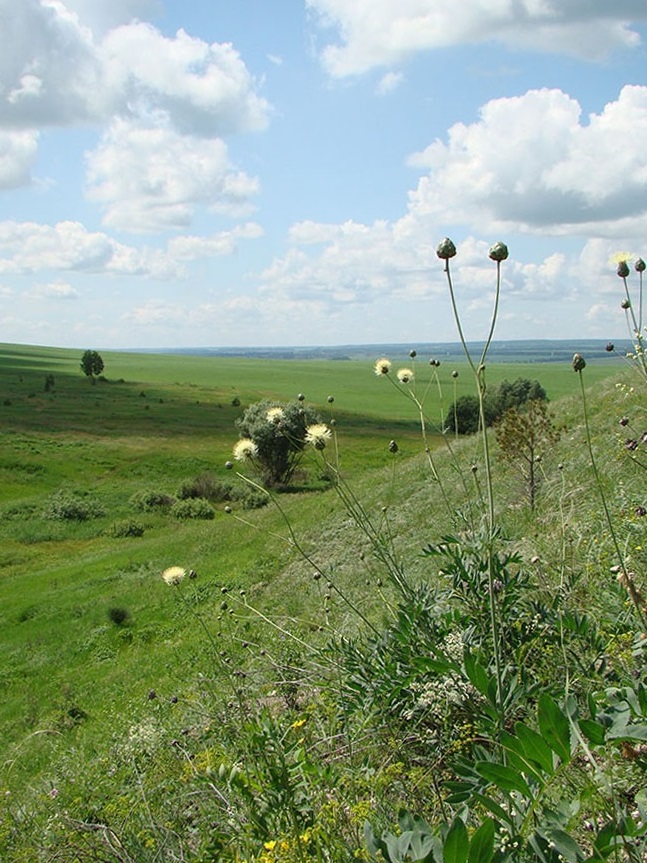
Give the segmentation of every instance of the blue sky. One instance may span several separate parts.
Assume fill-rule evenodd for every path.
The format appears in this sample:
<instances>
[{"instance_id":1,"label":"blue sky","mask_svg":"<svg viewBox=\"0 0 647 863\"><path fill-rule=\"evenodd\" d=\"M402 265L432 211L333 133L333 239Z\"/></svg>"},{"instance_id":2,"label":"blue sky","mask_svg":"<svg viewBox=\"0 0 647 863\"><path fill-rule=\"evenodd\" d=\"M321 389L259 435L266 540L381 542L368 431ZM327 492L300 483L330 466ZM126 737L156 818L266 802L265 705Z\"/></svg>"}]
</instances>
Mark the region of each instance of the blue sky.
<instances>
[{"instance_id":1,"label":"blue sky","mask_svg":"<svg viewBox=\"0 0 647 863\"><path fill-rule=\"evenodd\" d=\"M0 0L0 341L84 348L319 345L455 341L456 335L436 244L448 234L458 246L454 275L467 337L479 340L487 331L495 278L486 250L498 239L509 245L496 338L617 338L626 334L620 284L609 258L618 251L647 256L647 2L634 0L461 0L418 0Z\"/></svg>"}]
</instances>

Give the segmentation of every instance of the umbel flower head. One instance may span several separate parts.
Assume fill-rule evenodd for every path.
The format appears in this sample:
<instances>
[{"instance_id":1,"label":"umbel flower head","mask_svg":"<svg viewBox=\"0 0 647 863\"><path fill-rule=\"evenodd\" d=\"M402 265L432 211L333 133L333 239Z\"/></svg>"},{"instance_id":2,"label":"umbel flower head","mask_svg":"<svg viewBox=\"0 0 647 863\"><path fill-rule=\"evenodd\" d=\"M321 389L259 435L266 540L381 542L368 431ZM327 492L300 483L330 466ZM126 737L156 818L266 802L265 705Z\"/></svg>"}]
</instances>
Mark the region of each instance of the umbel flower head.
<instances>
[{"instance_id":1,"label":"umbel flower head","mask_svg":"<svg viewBox=\"0 0 647 863\"><path fill-rule=\"evenodd\" d=\"M162 578L167 585L177 585L186 577L186 570L179 566L172 566L162 571Z\"/></svg>"},{"instance_id":2,"label":"umbel flower head","mask_svg":"<svg viewBox=\"0 0 647 863\"><path fill-rule=\"evenodd\" d=\"M375 364L374 371L377 376L388 375L390 371L392 365L391 361L386 358L380 358Z\"/></svg>"},{"instance_id":3,"label":"umbel flower head","mask_svg":"<svg viewBox=\"0 0 647 863\"><path fill-rule=\"evenodd\" d=\"M407 368L403 368L397 371L397 377L400 382L404 384L408 383L413 380L414 375L412 370Z\"/></svg>"},{"instance_id":4,"label":"umbel flower head","mask_svg":"<svg viewBox=\"0 0 647 863\"><path fill-rule=\"evenodd\" d=\"M322 423L318 423L309 426L306 428L305 441L313 446L318 450L323 450L325 447L327 442L331 437L331 432L327 425Z\"/></svg>"},{"instance_id":5,"label":"umbel flower head","mask_svg":"<svg viewBox=\"0 0 647 863\"><path fill-rule=\"evenodd\" d=\"M268 410L266 416L267 420L272 424L278 425L284 417L284 412L283 408L276 406L278 407L273 407Z\"/></svg>"},{"instance_id":6,"label":"umbel flower head","mask_svg":"<svg viewBox=\"0 0 647 863\"><path fill-rule=\"evenodd\" d=\"M243 438L236 443L233 449L233 455L235 460L242 462L252 459L257 455L258 449L255 443L250 438Z\"/></svg>"}]
</instances>

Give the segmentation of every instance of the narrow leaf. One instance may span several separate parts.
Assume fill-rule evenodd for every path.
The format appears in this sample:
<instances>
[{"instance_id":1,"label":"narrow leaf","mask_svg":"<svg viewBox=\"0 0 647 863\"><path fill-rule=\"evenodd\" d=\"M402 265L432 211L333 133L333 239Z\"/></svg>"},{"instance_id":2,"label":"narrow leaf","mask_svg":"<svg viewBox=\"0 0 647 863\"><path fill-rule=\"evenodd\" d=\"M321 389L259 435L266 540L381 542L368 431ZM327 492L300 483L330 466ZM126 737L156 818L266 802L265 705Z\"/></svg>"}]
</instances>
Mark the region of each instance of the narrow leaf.
<instances>
[{"instance_id":1,"label":"narrow leaf","mask_svg":"<svg viewBox=\"0 0 647 863\"><path fill-rule=\"evenodd\" d=\"M544 772L550 776L554 773L553 753L550 747L541 735L532 729L522 723L518 722L515 726L515 731L517 736L523 745L524 751L527 758L535 762Z\"/></svg>"},{"instance_id":2,"label":"narrow leaf","mask_svg":"<svg viewBox=\"0 0 647 863\"><path fill-rule=\"evenodd\" d=\"M469 849L469 839L466 827L460 818L456 817L452 823L445 838L443 849L444 858L444 863L466 863Z\"/></svg>"},{"instance_id":3,"label":"narrow leaf","mask_svg":"<svg viewBox=\"0 0 647 863\"><path fill-rule=\"evenodd\" d=\"M532 798L532 794L528 785L522 774L514 768L499 764L488 762L478 762L474 767L480 775L503 791L518 791L528 798Z\"/></svg>"},{"instance_id":4,"label":"narrow leaf","mask_svg":"<svg viewBox=\"0 0 647 863\"><path fill-rule=\"evenodd\" d=\"M605 727L600 723L593 720L582 719L579 722L580 729L589 742L597 746L603 745L605 741Z\"/></svg>"},{"instance_id":5,"label":"narrow leaf","mask_svg":"<svg viewBox=\"0 0 647 863\"><path fill-rule=\"evenodd\" d=\"M538 699L538 719L541 735L555 753L560 757L563 762L569 762L571 757L570 740L570 726L568 718L548 695L543 694Z\"/></svg>"},{"instance_id":6,"label":"narrow leaf","mask_svg":"<svg viewBox=\"0 0 647 863\"><path fill-rule=\"evenodd\" d=\"M495 827L494 822L491 818L486 818L472 836L469 850L468 863L491 863L494 853L494 849Z\"/></svg>"}]
</instances>

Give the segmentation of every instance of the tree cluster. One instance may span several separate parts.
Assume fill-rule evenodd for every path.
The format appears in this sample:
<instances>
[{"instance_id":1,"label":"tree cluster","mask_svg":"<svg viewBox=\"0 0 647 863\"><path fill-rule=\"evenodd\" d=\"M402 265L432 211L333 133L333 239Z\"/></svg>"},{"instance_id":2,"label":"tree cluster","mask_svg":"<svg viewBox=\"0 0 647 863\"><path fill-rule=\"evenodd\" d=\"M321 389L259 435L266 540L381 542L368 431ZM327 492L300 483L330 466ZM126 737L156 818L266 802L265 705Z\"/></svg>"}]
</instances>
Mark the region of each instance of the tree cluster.
<instances>
[{"instance_id":1,"label":"tree cluster","mask_svg":"<svg viewBox=\"0 0 647 863\"><path fill-rule=\"evenodd\" d=\"M490 387L486 391L484 399L484 413L486 426L490 426L497 422L509 409L521 407L531 401L547 401L547 396L545 390L537 380L519 378L512 383L504 379L498 386ZM479 431L480 419L479 398L475 395L465 395L459 397L450 408L447 420L447 427L449 431L464 434L471 434Z\"/></svg>"}]
</instances>

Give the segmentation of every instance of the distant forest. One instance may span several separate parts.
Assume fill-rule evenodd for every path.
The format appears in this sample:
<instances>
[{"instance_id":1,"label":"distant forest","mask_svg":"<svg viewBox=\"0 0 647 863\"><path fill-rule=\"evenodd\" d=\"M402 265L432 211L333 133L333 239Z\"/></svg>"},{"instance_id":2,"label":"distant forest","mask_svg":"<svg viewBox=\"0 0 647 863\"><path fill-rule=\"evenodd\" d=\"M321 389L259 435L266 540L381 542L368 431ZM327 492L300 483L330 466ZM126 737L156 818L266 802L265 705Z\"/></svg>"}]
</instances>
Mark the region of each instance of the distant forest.
<instances>
[{"instance_id":1,"label":"distant forest","mask_svg":"<svg viewBox=\"0 0 647 863\"><path fill-rule=\"evenodd\" d=\"M143 349L139 352L207 356L263 358L306 360L311 359L343 360L370 359L383 355L395 358L406 356L414 348L419 356L440 359L462 359L463 353L461 345L457 343L386 344L292 347L224 347ZM623 340L615 343L615 351L607 351L608 341L599 339L567 340L525 340L493 341L488 353L489 362L539 363L544 362L569 362L575 352L580 352L590 362L610 360L631 350L631 342ZM474 356L483 348L484 342L474 342L468 346Z\"/></svg>"}]
</instances>

